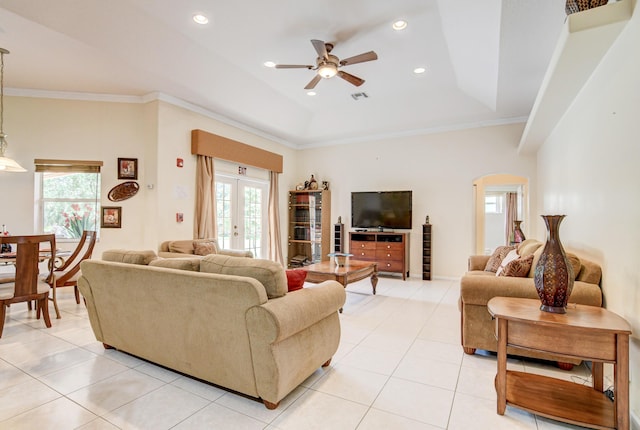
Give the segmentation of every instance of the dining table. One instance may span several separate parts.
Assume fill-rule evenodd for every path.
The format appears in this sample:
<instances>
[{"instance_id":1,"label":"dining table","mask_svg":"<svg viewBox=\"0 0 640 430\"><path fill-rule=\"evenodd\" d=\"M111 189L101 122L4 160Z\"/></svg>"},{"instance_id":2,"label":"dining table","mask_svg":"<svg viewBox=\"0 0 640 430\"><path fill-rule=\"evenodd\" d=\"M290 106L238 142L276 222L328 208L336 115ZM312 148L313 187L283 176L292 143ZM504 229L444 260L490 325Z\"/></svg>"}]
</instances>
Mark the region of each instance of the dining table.
<instances>
[{"instance_id":1,"label":"dining table","mask_svg":"<svg viewBox=\"0 0 640 430\"><path fill-rule=\"evenodd\" d=\"M58 249L55 250L55 253L52 253L51 249L41 249L39 252L39 261L42 262L47 261L51 264L56 268L61 267L65 262L65 257L71 256L71 251L67 251ZM16 251L6 252L0 253L0 264L8 265L9 264L15 264L16 258Z\"/></svg>"}]
</instances>

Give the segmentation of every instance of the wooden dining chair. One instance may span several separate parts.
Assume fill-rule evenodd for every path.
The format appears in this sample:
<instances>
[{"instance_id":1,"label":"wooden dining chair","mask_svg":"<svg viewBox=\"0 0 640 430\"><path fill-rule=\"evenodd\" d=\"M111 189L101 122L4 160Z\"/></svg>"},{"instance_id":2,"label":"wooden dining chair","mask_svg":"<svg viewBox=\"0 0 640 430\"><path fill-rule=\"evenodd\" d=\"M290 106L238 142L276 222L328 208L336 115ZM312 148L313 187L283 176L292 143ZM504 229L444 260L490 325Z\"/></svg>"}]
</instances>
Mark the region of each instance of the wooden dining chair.
<instances>
[{"instance_id":1,"label":"wooden dining chair","mask_svg":"<svg viewBox=\"0 0 640 430\"><path fill-rule=\"evenodd\" d=\"M77 279L81 276L80 263L85 260L91 258L97 236L95 231L85 230L76 248L70 257L59 267L54 269L52 276L47 279L52 291L52 297L50 298L53 302L57 319L61 318L57 302L57 298L56 289L62 287L74 286L75 302L80 305L80 296L77 284Z\"/></svg>"},{"instance_id":2,"label":"wooden dining chair","mask_svg":"<svg viewBox=\"0 0 640 430\"><path fill-rule=\"evenodd\" d=\"M12 303L36 301L38 314L42 313L46 327L51 327L51 323L48 310L48 299L50 287L40 275L39 270L39 264L41 260L40 251L41 247L49 249L53 257L55 257L55 237L52 233L45 235L21 236L0 236L0 244L7 244L14 245L16 250L15 263L15 273L4 275L0 284L0 338L2 334L6 315L6 308ZM50 277L53 272L53 265L47 265Z\"/></svg>"}]
</instances>

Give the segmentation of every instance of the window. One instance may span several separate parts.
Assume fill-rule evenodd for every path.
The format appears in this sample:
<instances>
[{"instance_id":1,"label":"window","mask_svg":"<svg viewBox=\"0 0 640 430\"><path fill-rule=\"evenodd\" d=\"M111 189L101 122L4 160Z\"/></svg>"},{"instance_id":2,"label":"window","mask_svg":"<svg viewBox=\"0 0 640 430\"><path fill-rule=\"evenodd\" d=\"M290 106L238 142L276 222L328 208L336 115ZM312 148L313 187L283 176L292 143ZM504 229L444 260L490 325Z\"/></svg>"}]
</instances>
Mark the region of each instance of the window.
<instances>
[{"instance_id":1,"label":"window","mask_svg":"<svg viewBox=\"0 0 640 430\"><path fill-rule=\"evenodd\" d=\"M503 213L504 201L504 195L500 194L485 194L485 214L499 214Z\"/></svg>"},{"instance_id":2,"label":"window","mask_svg":"<svg viewBox=\"0 0 640 430\"><path fill-rule=\"evenodd\" d=\"M37 231L45 233L54 233L57 239L76 239L81 237L84 230L99 230L98 216L100 197L100 169L102 162L94 161L36 160L36 194L37 198L36 215Z\"/></svg>"}]
</instances>

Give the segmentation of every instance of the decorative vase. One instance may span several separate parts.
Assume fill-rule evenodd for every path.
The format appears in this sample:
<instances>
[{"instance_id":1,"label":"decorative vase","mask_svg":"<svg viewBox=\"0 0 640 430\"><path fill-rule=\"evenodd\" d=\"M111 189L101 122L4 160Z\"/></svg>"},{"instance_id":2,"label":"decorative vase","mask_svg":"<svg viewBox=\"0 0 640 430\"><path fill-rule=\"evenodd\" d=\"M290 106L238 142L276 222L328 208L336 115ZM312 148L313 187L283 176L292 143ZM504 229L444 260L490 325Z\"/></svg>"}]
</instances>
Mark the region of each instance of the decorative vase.
<instances>
[{"instance_id":1,"label":"decorative vase","mask_svg":"<svg viewBox=\"0 0 640 430\"><path fill-rule=\"evenodd\" d=\"M566 306L572 290L574 281L573 271L572 267L567 258L564 250L559 238L559 226L565 215L541 215L547 227L547 240L545 244L539 260L535 268L534 277L534 283L539 297L542 303L540 310L553 313L566 313Z\"/></svg>"},{"instance_id":2,"label":"decorative vase","mask_svg":"<svg viewBox=\"0 0 640 430\"><path fill-rule=\"evenodd\" d=\"M308 189L311 190L318 190L318 184L316 178L315 180L313 173L309 181Z\"/></svg>"},{"instance_id":3,"label":"decorative vase","mask_svg":"<svg viewBox=\"0 0 640 430\"><path fill-rule=\"evenodd\" d=\"M526 239L524 234L521 229L520 224L523 222L519 220L514 220L514 240L513 242L517 244L522 242Z\"/></svg>"}]
</instances>

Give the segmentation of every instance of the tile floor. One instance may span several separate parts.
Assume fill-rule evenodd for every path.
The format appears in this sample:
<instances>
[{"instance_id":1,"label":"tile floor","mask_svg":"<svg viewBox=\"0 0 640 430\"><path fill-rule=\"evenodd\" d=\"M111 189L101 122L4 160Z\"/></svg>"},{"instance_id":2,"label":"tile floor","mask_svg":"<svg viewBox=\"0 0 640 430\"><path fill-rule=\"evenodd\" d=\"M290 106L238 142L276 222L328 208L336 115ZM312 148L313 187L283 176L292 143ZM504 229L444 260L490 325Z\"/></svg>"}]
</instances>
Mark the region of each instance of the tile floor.
<instances>
[{"instance_id":1,"label":"tile floor","mask_svg":"<svg viewBox=\"0 0 640 430\"><path fill-rule=\"evenodd\" d=\"M0 429L266 429L270 430L343 429L373 430L378 429L579 429L508 407L505 416L497 416L494 383L496 360L492 355L464 355L459 342L458 282L441 280L427 282L415 279L405 281L381 276L377 296L372 296L369 282L365 280L349 286L342 321L342 341L330 367L318 370L284 400L278 409L269 411L260 403L175 373L115 350L106 350L94 339L84 306L76 305L70 289L61 289L59 294L63 319L54 321L49 330L22 304L11 305L0 344ZM584 364L566 373L543 363L511 359L510 368L559 376L589 385L589 372Z\"/></svg>"}]
</instances>

